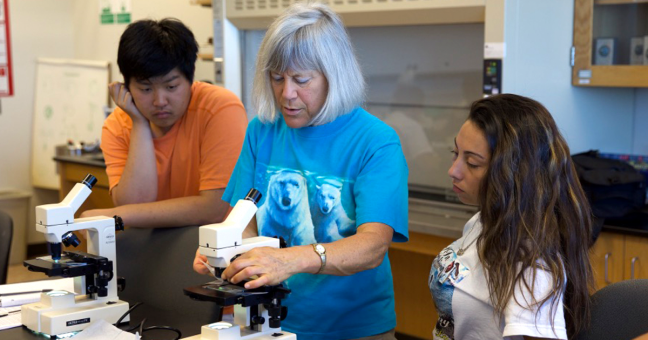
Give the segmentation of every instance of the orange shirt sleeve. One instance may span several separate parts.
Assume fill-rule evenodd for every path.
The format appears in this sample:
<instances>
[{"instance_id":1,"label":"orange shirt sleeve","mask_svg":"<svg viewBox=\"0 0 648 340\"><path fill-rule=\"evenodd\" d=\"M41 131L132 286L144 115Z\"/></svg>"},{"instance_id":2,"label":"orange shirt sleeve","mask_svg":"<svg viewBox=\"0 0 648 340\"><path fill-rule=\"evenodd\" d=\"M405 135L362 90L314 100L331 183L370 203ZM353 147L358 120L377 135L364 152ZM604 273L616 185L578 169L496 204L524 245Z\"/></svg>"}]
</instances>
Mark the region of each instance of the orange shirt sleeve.
<instances>
[{"instance_id":1,"label":"orange shirt sleeve","mask_svg":"<svg viewBox=\"0 0 648 340\"><path fill-rule=\"evenodd\" d=\"M112 189L118 184L124 170L129 151L130 135L130 131L128 128L130 121L125 112L118 108L105 120L102 130L101 148L103 153L106 165L106 171L109 182L110 193L112 193Z\"/></svg>"},{"instance_id":2,"label":"orange shirt sleeve","mask_svg":"<svg viewBox=\"0 0 648 340\"><path fill-rule=\"evenodd\" d=\"M202 137L200 151L201 160L200 165L200 191L225 188L233 171L243 145L247 123L247 117L241 101L231 92L225 89L219 88L217 104L211 107L214 113L209 116L205 123L205 129Z\"/></svg>"}]
</instances>

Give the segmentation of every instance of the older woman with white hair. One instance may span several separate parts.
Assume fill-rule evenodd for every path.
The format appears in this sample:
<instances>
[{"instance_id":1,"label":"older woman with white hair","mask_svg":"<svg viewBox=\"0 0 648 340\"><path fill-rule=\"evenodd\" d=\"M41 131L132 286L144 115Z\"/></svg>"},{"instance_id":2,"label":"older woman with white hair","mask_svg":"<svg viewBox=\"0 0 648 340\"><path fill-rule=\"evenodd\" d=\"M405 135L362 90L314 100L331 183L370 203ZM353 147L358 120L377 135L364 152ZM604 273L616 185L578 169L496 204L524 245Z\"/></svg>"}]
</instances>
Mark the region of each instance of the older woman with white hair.
<instances>
[{"instance_id":1,"label":"older woman with white hair","mask_svg":"<svg viewBox=\"0 0 648 340\"><path fill-rule=\"evenodd\" d=\"M391 242L404 242L408 240L407 219L407 167L399 139L395 131L360 107L364 99L364 80L346 31L339 17L324 4L294 4L270 26L261 45L257 59L253 98L257 117L250 122L242 151L223 197L232 206L252 188L260 190L263 196L256 218L246 230L245 237L259 235L284 237L289 247L282 249L256 248L235 259L221 276L235 284L247 279L246 288L285 283L292 292L284 302L289 314L281 326L286 330L297 334L299 339L393 339L396 323L392 277L387 251ZM200 260L207 260L197 253L193 269L206 275L207 270Z\"/></svg>"}]
</instances>

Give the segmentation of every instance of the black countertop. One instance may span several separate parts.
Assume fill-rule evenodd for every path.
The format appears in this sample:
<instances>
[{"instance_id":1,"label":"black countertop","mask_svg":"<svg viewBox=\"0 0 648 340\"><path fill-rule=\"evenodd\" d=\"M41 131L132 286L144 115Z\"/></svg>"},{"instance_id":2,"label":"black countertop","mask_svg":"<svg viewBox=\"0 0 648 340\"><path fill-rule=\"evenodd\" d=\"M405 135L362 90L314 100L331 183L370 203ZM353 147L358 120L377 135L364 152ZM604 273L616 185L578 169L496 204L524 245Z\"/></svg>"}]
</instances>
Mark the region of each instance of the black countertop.
<instances>
[{"instance_id":1,"label":"black countertop","mask_svg":"<svg viewBox=\"0 0 648 340\"><path fill-rule=\"evenodd\" d=\"M628 214L622 218L612 219L606 219L602 231L616 232L631 235L648 237L648 205L642 210Z\"/></svg>"},{"instance_id":2,"label":"black countertop","mask_svg":"<svg viewBox=\"0 0 648 340\"><path fill-rule=\"evenodd\" d=\"M620 233L630 235L648 237L648 204L642 210L629 214L623 218L611 219L607 219L602 227L602 231ZM425 199L447 203L451 203L460 205L462 204L451 191L443 194L439 193L434 193L422 192L414 190L409 190L409 197L421 199Z\"/></svg>"},{"instance_id":3,"label":"black countertop","mask_svg":"<svg viewBox=\"0 0 648 340\"><path fill-rule=\"evenodd\" d=\"M86 153L88 154L76 155L59 155L52 158L56 161L63 162L68 162L99 167L105 167L105 162L102 153Z\"/></svg>"}]
</instances>

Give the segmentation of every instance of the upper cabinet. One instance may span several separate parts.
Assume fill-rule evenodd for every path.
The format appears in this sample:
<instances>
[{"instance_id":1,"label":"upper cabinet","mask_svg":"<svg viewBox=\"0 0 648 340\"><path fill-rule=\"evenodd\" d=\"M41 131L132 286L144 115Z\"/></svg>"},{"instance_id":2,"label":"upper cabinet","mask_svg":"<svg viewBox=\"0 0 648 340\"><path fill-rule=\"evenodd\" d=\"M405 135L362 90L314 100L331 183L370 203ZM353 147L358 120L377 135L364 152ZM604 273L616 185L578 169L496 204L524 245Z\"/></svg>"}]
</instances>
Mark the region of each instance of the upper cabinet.
<instances>
[{"instance_id":1,"label":"upper cabinet","mask_svg":"<svg viewBox=\"0 0 648 340\"><path fill-rule=\"evenodd\" d=\"M574 7L574 42L572 84L576 86L642 87L648 87L648 0L575 0Z\"/></svg>"},{"instance_id":2,"label":"upper cabinet","mask_svg":"<svg viewBox=\"0 0 648 340\"><path fill-rule=\"evenodd\" d=\"M347 27L436 24L463 23L475 23L484 22L486 0L342 0L322 0L339 14ZM298 0L225 0L227 9L226 14L228 19L239 29L266 29L271 22L288 7Z\"/></svg>"}]
</instances>

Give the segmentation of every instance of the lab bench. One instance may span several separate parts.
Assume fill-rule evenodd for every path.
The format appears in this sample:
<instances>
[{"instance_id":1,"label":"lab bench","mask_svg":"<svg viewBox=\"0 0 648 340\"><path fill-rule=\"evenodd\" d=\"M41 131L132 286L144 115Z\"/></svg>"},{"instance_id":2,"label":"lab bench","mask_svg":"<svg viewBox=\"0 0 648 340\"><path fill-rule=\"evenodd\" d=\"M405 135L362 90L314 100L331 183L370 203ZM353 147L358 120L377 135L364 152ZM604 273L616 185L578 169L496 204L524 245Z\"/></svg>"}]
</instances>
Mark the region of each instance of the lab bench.
<instances>
[{"instance_id":1,"label":"lab bench","mask_svg":"<svg viewBox=\"0 0 648 340\"><path fill-rule=\"evenodd\" d=\"M440 195L430 198L410 193L409 206L409 243L392 243L388 251L393 273L398 333L421 339L431 339L437 315L428 287L428 277L432 262L442 249L461 236L464 224L477 212L476 208L449 201ZM615 282L635 278L648 278L648 222L644 225L605 225L591 252L592 264L598 289ZM92 173L99 180L92 193L79 211L87 209L114 207L108 191L108 182L103 159L99 153L79 156L55 156L61 177L61 199L82 178L88 173Z\"/></svg>"}]
</instances>

